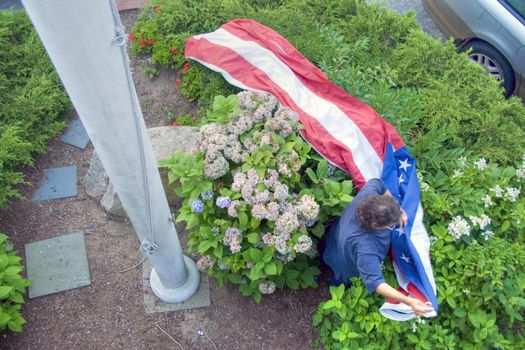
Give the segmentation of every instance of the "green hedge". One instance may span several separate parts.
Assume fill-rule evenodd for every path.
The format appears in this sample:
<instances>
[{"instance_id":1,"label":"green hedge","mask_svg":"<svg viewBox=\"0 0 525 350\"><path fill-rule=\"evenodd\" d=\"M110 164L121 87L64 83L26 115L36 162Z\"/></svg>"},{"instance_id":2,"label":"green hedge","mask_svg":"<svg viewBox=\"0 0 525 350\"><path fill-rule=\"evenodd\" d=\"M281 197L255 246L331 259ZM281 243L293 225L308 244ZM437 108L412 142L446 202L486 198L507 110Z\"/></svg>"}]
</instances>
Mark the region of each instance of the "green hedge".
<instances>
[{"instance_id":1,"label":"green hedge","mask_svg":"<svg viewBox=\"0 0 525 350\"><path fill-rule=\"evenodd\" d=\"M0 208L5 208L12 197L20 197L19 193L14 186L24 181L23 174L18 170L22 165L31 165L34 155L46 151L46 141L62 130L65 124L61 119L61 114L71 106L67 97L42 45L27 16L22 12L0 11L0 74L0 149Z\"/></svg>"},{"instance_id":2,"label":"green hedge","mask_svg":"<svg viewBox=\"0 0 525 350\"><path fill-rule=\"evenodd\" d=\"M419 29L412 12L402 17L378 6L369 6L360 0L331 1L325 0L264 2L273 6L255 8L263 2L221 1L156 0L143 11L132 32L136 40L132 45L133 52L153 52L153 62L180 69L182 77L178 88L191 100L198 100L203 107L209 107L214 95L228 95L236 91L217 74L192 61L188 70L181 69L186 62L182 56L184 39L190 35L213 30L226 21L239 17L252 18L279 31L308 58L323 69L331 79L353 95L372 105L388 120L398 127L417 157L427 148L419 149L418 143L430 137L432 144L441 144L448 149L467 149L503 163L516 161L525 147L525 107L516 97L505 100L497 83L484 74L482 69L470 63L465 54L457 54L452 42L442 43L430 37ZM141 45L140 36L147 40ZM176 53L169 50L173 47L177 48Z\"/></svg>"}]
</instances>

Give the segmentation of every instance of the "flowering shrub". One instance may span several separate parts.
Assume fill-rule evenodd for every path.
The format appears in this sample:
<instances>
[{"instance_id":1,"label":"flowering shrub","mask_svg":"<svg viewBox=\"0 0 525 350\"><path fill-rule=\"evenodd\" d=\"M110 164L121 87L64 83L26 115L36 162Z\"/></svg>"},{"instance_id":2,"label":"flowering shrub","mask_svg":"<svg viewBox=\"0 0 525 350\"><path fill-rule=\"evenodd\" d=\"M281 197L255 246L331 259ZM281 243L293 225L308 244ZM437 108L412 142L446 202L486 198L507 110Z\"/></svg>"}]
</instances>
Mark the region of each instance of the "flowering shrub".
<instances>
[{"instance_id":1,"label":"flowering shrub","mask_svg":"<svg viewBox=\"0 0 525 350\"><path fill-rule=\"evenodd\" d=\"M474 240L486 241L497 235L508 240L523 242L525 238L524 230L525 226L525 198L524 194L525 174L525 154L521 163L516 167L503 167L493 163L488 163L484 158L472 159L468 161L463 156L457 163L457 167L449 170L452 174L444 177L443 173L431 174L426 175L422 183L423 201L432 231L436 235L441 235L448 241L463 241L468 243Z\"/></svg>"},{"instance_id":2,"label":"flowering shrub","mask_svg":"<svg viewBox=\"0 0 525 350\"><path fill-rule=\"evenodd\" d=\"M515 167L501 167L482 158L473 159L461 158L448 174L440 172L421 177L422 198L425 211L425 223L430 229L432 263L440 300L440 314L435 319L401 323L387 320L377 312L383 299L375 295L365 295L361 282L357 279L349 290L331 288L332 299L320 304L312 319L327 349L361 348L378 349L404 348L427 349L516 349L525 347L525 343L522 331L525 312L525 275L525 248L523 244L523 222L525 218L523 191L523 183L525 179L525 159ZM389 263L385 263L387 280L395 284L395 277Z\"/></svg>"},{"instance_id":3,"label":"flowering shrub","mask_svg":"<svg viewBox=\"0 0 525 350\"><path fill-rule=\"evenodd\" d=\"M176 221L185 221L190 230L189 249L198 252L202 257L197 263L198 267L222 282L227 280L240 285L241 292L259 301L262 295L271 293L285 285L291 288L316 286L315 276L321 272L311 261L318 254L314 241L324 233L324 221L340 213L351 200L352 185L349 180L336 181L334 174L330 174L327 162L312 154L311 147L296 134L300 127L297 114L286 107L278 106L276 99L269 94L244 91L235 96L216 98L213 110L208 113L208 117L224 123L210 123L201 127L195 155L177 155L164 163L168 168L170 181L179 180L180 186L175 192L185 199Z\"/></svg>"}]
</instances>

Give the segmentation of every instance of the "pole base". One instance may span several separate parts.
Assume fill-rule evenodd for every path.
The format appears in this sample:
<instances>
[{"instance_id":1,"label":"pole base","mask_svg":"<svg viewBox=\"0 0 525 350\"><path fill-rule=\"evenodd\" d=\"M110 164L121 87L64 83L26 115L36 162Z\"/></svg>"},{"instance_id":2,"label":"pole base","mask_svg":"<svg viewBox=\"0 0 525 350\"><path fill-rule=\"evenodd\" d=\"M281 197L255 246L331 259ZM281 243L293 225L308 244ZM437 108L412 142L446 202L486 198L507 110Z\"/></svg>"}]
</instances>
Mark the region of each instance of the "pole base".
<instances>
[{"instance_id":1,"label":"pole base","mask_svg":"<svg viewBox=\"0 0 525 350\"><path fill-rule=\"evenodd\" d=\"M154 293L158 298L167 303L177 303L182 302L190 298L198 289L200 281L200 273L194 261L185 255L183 255L188 274L186 282L181 286L177 288L166 288L161 282L159 277L154 268L151 270L150 277L150 285Z\"/></svg>"}]
</instances>

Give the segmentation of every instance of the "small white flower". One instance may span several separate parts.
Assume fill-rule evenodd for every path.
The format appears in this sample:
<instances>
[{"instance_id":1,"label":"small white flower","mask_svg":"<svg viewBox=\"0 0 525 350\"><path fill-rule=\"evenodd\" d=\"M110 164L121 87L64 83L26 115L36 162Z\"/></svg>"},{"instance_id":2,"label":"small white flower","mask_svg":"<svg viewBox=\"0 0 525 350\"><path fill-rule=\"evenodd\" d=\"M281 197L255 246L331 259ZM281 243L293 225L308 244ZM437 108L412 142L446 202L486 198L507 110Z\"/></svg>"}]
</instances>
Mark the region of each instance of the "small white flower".
<instances>
[{"instance_id":1,"label":"small white flower","mask_svg":"<svg viewBox=\"0 0 525 350\"><path fill-rule=\"evenodd\" d=\"M430 185L428 183L424 182L423 181L420 185L421 190L422 192L426 192L430 189Z\"/></svg>"},{"instance_id":2,"label":"small white flower","mask_svg":"<svg viewBox=\"0 0 525 350\"><path fill-rule=\"evenodd\" d=\"M463 174L463 172L459 170L456 169L454 172L453 176L452 174L452 179L454 179L462 176Z\"/></svg>"},{"instance_id":3,"label":"small white flower","mask_svg":"<svg viewBox=\"0 0 525 350\"><path fill-rule=\"evenodd\" d=\"M482 230L486 227L491 223L491 218L484 214L479 217L471 216L469 218L472 222L474 226L478 225L481 230Z\"/></svg>"},{"instance_id":4,"label":"small white flower","mask_svg":"<svg viewBox=\"0 0 525 350\"><path fill-rule=\"evenodd\" d=\"M458 160L460 164L460 166L464 168L466 166L467 158L463 156L461 156Z\"/></svg>"},{"instance_id":5,"label":"small white flower","mask_svg":"<svg viewBox=\"0 0 525 350\"><path fill-rule=\"evenodd\" d=\"M448 226L448 233L455 239L453 240L457 240L463 236L469 236L471 227L470 226L466 220L459 216L456 216L453 220Z\"/></svg>"},{"instance_id":6,"label":"small white flower","mask_svg":"<svg viewBox=\"0 0 525 350\"><path fill-rule=\"evenodd\" d=\"M510 188L507 188L507 191L505 195L505 198L511 202L515 202L519 196L520 192L520 190L516 188L512 187L508 187Z\"/></svg>"},{"instance_id":7,"label":"small white flower","mask_svg":"<svg viewBox=\"0 0 525 350\"><path fill-rule=\"evenodd\" d=\"M417 330L417 324L414 322L412 325L412 332L414 332L414 334Z\"/></svg>"},{"instance_id":8,"label":"small white flower","mask_svg":"<svg viewBox=\"0 0 525 350\"><path fill-rule=\"evenodd\" d=\"M485 158L479 158L479 159L473 162L474 166L478 169L482 171L486 169L487 167L487 162Z\"/></svg>"},{"instance_id":9,"label":"small white flower","mask_svg":"<svg viewBox=\"0 0 525 350\"><path fill-rule=\"evenodd\" d=\"M491 195L485 195L482 199L485 208L489 208L490 206L494 205L494 204L491 197L489 196Z\"/></svg>"},{"instance_id":10,"label":"small white flower","mask_svg":"<svg viewBox=\"0 0 525 350\"><path fill-rule=\"evenodd\" d=\"M470 292L471 291L467 288L464 288L462 291L464 294L468 296Z\"/></svg>"},{"instance_id":11,"label":"small white flower","mask_svg":"<svg viewBox=\"0 0 525 350\"><path fill-rule=\"evenodd\" d=\"M498 183L495 187L491 188L490 187L490 191L494 192L496 197L498 198L502 198L505 191L504 192L503 187L502 189Z\"/></svg>"},{"instance_id":12,"label":"small white flower","mask_svg":"<svg viewBox=\"0 0 525 350\"><path fill-rule=\"evenodd\" d=\"M435 236L430 236L429 239L431 245L435 244L438 240L439 239Z\"/></svg>"},{"instance_id":13,"label":"small white flower","mask_svg":"<svg viewBox=\"0 0 525 350\"><path fill-rule=\"evenodd\" d=\"M494 236L494 232L490 230L485 230L487 231L482 231L481 234L486 241L490 239Z\"/></svg>"}]
</instances>

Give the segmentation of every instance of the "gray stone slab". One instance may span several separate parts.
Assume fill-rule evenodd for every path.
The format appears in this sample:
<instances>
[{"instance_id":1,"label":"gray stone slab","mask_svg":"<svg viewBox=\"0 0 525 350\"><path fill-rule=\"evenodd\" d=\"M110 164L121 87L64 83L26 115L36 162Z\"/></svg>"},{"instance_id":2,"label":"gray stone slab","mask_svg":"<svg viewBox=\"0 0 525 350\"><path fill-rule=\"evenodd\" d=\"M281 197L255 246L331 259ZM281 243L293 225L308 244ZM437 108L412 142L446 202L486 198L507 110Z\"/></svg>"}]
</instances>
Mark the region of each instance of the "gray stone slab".
<instances>
[{"instance_id":1,"label":"gray stone slab","mask_svg":"<svg viewBox=\"0 0 525 350\"><path fill-rule=\"evenodd\" d=\"M22 4L20 0L0 0L0 10L11 10L9 9L16 10L22 10L24 9Z\"/></svg>"},{"instance_id":2,"label":"gray stone slab","mask_svg":"<svg viewBox=\"0 0 525 350\"><path fill-rule=\"evenodd\" d=\"M32 197L32 201L41 201L65 198L77 196L77 168L75 164L71 166L68 166L46 169L44 175L44 180L34 196Z\"/></svg>"},{"instance_id":3,"label":"gray stone slab","mask_svg":"<svg viewBox=\"0 0 525 350\"><path fill-rule=\"evenodd\" d=\"M86 148L90 140L88 135L83 125L79 119L74 119L66 133L62 135L61 140L66 143L70 144L83 150Z\"/></svg>"},{"instance_id":4,"label":"gray stone slab","mask_svg":"<svg viewBox=\"0 0 525 350\"><path fill-rule=\"evenodd\" d=\"M91 283L83 231L31 243L25 245L25 250L28 280L29 279L33 282L29 287L29 298L33 298L90 285Z\"/></svg>"},{"instance_id":5,"label":"gray stone slab","mask_svg":"<svg viewBox=\"0 0 525 350\"><path fill-rule=\"evenodd\" d=\"M180 303L166 303L157 298L150 287L149 278L152 267L148 259L146 259L142 265L143 271L143 286L145 310L146 314L151 314L155 313L185 310L205 307L211 305L209 279L207 275L201 273L200 278L200 284L196 293L189 299Z\"/></svg>"}]
</instances>

